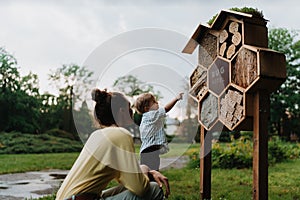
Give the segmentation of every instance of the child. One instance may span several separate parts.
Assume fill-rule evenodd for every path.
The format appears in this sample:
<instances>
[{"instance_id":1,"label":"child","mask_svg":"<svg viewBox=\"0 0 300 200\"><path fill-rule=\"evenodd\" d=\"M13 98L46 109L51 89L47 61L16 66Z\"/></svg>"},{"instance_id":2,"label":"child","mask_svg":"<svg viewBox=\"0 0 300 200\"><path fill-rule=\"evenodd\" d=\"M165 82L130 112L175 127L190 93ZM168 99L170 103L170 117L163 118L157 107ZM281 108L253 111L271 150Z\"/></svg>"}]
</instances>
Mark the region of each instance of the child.
<instances>
[{"instance_id":1,"label":"child","mask_svg":"<svg viewBox=\"0 0 300 200\"><path fill-rule=\"evenodd\" d=\"M140 149L141 163L142 164L148 165L151 169L155 170L159 170L160 160L159 154L163 154L169 151L166 138L163 128L164 128L164 124L166 113L172 109L176 102L182 99L184 93L181 93L164 107L159 108L158 103L156 99L152 94L148 93L144 93L138 97L135 103L135 106L138 112L142 114L142 118L141 123L139 128L141 137L142 144Z\"/></svg>"}]
</instances>

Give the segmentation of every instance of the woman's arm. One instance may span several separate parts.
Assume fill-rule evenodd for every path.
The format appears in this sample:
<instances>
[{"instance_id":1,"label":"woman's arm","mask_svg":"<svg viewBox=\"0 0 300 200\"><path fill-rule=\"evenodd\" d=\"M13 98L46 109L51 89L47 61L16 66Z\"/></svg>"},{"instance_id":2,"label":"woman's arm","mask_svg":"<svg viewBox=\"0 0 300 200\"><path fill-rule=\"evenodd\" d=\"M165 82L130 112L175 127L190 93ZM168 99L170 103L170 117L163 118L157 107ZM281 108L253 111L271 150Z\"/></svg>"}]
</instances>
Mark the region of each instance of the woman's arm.
<instances>
[{"instance_id":1,"label":"woman's arm","mask_svg":"<svg viewBox=\"0 0 300 200\"><path fill-rule=\"evenodd\" d=\"M146 165L140 165L141 170L147 177L148 175L148 173L151 169Z\"/></svg>"},{"instance_id":2,"label":"woman's arm","mask_svg":"<svg viewBox=\"0 0 300 200\"><path fill-rule=\"evenodd\" d=\"M165 195L167 198L170 193L170 189L169 185L168 178L163 175L159 172L155 170L151 170L148 166L144 165L140 165L142 172L150 178L148 179L152 179L156 181L158 185L162 188L163 186L164 185L166 189Z\"/></svg>"}]
</instances>

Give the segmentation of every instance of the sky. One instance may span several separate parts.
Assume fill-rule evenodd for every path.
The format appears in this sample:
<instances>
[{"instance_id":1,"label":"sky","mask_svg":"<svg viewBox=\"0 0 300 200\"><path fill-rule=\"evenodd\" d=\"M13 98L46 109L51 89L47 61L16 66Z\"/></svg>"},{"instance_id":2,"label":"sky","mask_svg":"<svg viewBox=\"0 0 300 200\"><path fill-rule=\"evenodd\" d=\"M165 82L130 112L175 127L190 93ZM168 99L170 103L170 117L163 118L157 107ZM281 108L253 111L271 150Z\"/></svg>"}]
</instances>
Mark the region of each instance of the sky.
<instances>
[{"instance_id":1,"label":"sky","mask_svg":"<svg viewBox=\"0 0 300 200\"><path fill-rule=\"evenodd\" d=\"M0 0L0 17L1 21L0 36L0 47L3 47L17 59L22 76L32 72L39 75L41 93L53 90L48 81L48 74L65 64L76 64L87 67L95 71L96 86L100 88L111 87L114 80L120 76L129 75L134 75L147 83L153 84L170 98L185 89L184 86L196 65L197 60L196 55L182 55L181 51L200 23L205 24L210 18L224 9L235 7L253 7L263 12L265 19L269 20L268 28L285 28L293 30L300 30L300 17L298 0L174 0L161 1L157 0L83 0L79 1L65 0L56 1L52 0L41 1L35 0ZM161 103L167 103L166 99Z\"/></svg>"}]
</instances>

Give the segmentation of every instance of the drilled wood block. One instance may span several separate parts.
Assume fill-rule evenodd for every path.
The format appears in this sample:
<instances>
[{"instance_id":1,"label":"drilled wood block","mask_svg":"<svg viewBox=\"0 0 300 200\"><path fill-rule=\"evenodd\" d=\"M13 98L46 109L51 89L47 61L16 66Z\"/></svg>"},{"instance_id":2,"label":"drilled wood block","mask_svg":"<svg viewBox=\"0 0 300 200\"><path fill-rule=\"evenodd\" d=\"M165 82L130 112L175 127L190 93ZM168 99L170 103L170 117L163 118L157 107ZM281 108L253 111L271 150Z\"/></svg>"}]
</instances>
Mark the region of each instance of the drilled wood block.
<instances>
[{"instance_id":1,"label":"drilled wood block","mask_svg":"<svg viewBox=\"0 0 300 200\"><path fill-rule=\"evenodd\" d=\"M225 94L221 96L220 103L220 118L225 125L230 129L234 126L243 118L244 108L242 104L243 94L240 92L234 89L228 89Z\"/></svg>"},{"instance_id":2,"label":"drilled wood block","mask_svg":"<svg viewBox=\"0 0 300 200\"><path fill-rule=\"evenodd\" d=\"M232 124L237 124L238 120L239 121L237 117L235 115L232 120Z\"/></svg>"},{"instance_id":3,"label":"drilled wood block","mask_svg":"<svg viewBox=\"0 0 300 200\"><path fill-rule=\"evenodd\" d=\"M227 104L227 113L233 113L235 109L235 102L234 102L230 100L226 102L229 103L229 107Z\"/></svg>"}]
</instances>

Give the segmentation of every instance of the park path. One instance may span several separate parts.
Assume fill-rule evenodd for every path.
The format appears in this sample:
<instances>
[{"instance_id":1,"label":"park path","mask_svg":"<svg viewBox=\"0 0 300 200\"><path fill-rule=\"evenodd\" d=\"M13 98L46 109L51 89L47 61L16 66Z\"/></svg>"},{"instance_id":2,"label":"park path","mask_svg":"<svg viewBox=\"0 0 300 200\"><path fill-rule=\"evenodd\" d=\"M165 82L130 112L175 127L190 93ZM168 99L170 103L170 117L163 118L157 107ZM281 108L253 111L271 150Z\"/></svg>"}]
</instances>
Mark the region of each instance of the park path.
<instances>
[{"instance_id":1,"label":"park path","mask_svg":"<svg viewBox=\"0 0 300 200\"><path fill-rule=\"evenodd\" d=\"M39 171L22 173L8 174L0 175L0 200L24 200L25 198L29 199L34 198L38 198L46 195L53 194L58 188L61 183L68 172L67 170L45 170L43 171ZM188 156L180 156L182 157L162 158L161 161L161 170L166 170L172 168L180 168L185 167L188 160Z\"/></svg>"}]
</instances>

